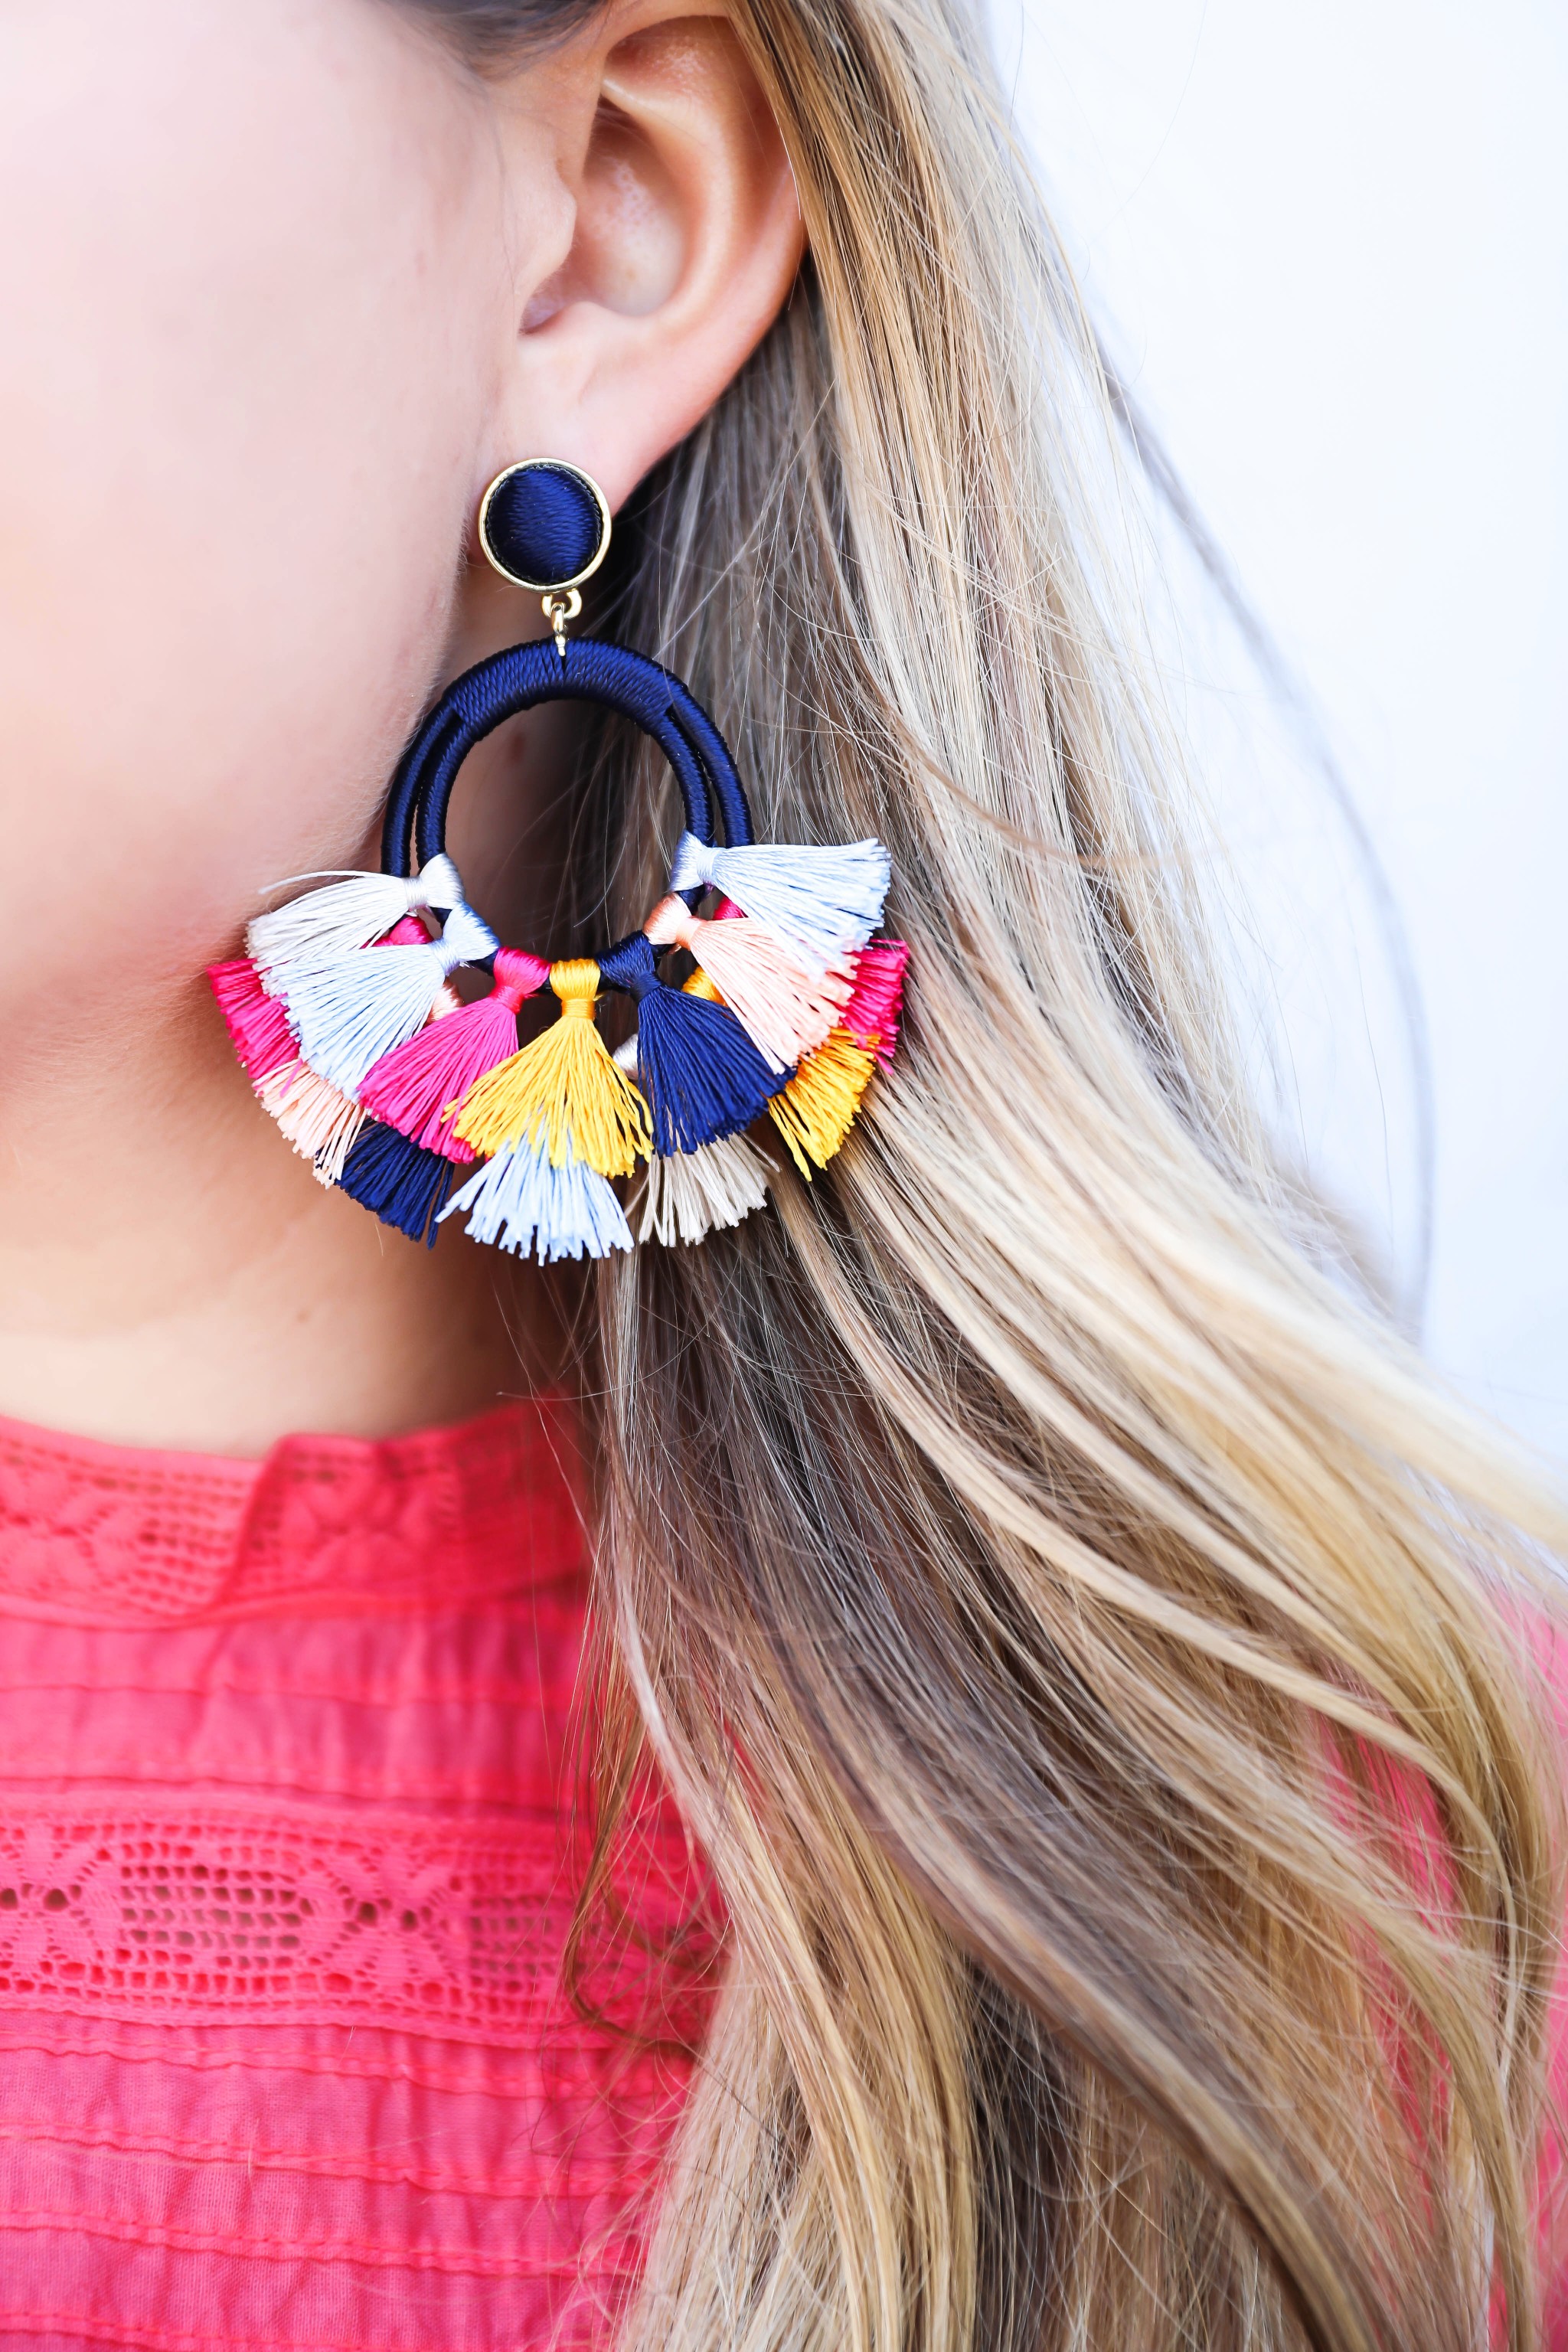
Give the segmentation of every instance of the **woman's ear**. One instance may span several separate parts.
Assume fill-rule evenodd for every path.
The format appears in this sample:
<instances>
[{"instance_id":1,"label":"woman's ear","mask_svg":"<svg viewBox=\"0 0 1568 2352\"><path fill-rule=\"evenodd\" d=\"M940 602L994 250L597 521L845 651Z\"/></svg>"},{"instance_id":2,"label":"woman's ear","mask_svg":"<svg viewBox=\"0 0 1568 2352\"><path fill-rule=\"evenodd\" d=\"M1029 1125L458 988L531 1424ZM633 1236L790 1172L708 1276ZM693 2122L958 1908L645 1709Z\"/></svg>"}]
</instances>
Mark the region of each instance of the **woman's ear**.
<instances>
[{"instance_id":1,"label":"woman's ear","mask_svg":"<svg viewBox=\"0 0 1568 2352\"><path fill-rule=\"evenodd\" d=\"M712 405L780 311L798 269L805 240L793 178L777 127L735 34L723 16L664 0L611 7L545 71L559 100L556 169L571 210L566 257L536 285L522 288L501 430L510 436L499 462L528 456L561 456L588 470L616 506Z\"/></svg>"}]
</instances>

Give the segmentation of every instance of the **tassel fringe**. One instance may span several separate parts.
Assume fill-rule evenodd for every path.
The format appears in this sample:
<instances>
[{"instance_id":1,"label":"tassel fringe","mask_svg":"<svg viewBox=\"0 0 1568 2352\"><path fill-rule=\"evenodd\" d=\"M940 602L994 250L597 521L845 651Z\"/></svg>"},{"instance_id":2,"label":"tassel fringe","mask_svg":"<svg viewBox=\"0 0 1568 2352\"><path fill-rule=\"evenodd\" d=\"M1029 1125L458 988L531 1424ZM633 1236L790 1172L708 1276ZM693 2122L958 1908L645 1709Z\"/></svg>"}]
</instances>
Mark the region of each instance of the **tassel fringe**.
<instances>
[{"instance_id":1,"label":"tassel fringe","mask_svg":"<svg viewBox=\"0 0 1568 2352\"><path fill-rule=\"evenodd\" d=\"M454 908L440 940L409 947L385 943L329 956L311 963L291 963L273 969L270 982L286 1004L305 1060L318 1072L356 1099L365 1076L375 1063L420 1029L433 1010L442 982L458 964L481 961L500 949L493 933L468 908Z\"/></svg>"},{"instance_id":2,"label":"tassel fringe","mask_svg":"<svg viewBox=\"0 0 1568 2352\"><path fill-rule=\"evenodd\" d=\"M265 1077L297 1058L297 1045L282 1004L265 992L256 961L247 957L212 965L206 976L226 1026L237 1057L255 1088Z\"/></svg>"},{"instance_id":3,"label":"tassel fringe","mask_svg":"<svg viewBox=\"0 0 1568 2352\"><path fill-rule=\"evenodd\" d=\"M463 1185L440 1212L441 1218L466 1213L469 1236L523 1256L536 1255L541 1263L607 1255L611 1250L630 1250L635 1243L624 1212L608 1181L583 1160L572 1155L572 1137L565 1138L568 1157L555 1163L548 1137L542 1131L534 1144L502 1150Z\"/></svg>"},{"instance_id":4,"label":"tassel fringe","mask_svg":"<svg viewBox=\"0 0 1568 2352\"><path fill-rule=\"evenodd\" d=\"M594 1020L600 967L590 960L568 960L551 967L551 985L562 1003L561 1017L529 1045L483 1075L466 1093L451 1123L455 1138L484 1157L543 1143L552 1167L562 1171L574 1156L602 1178L628 1175L653 1144L647 1104L606 1048Z\"/></svg>"},{"instance_id":5,"label":"tassel fringe","mask_svg":"<svg viewBox=\"0 0 1568 2352\"><path fill-rule=\"evenodd\" d=\"M779 1084L782 1073L762 1053L730 1010L692 989L678 991L658 982L638 1000L637 1068L651 1109L653 1146L664 1157L687 1153L740 1132L758 1118Z\"/></svg>"},{"instance_id":6,"label":"tassel fringe","mask_svg":"<svg viewBox=\"0 0 1568 2352\"><path fill-rule=\"evenodd\" d=\"M382 938L401 919L423 910L444 911L463 903L462 884L451 859L441 856L430 861L416 878L404 879L384 874L354 873L255 919L247 928L247 944L250 956L265 967L363 948Z\"/></svg>"},{"instance_id":7,"label":"tassel fringe","mask_svg":"<svg viewBox=\"0 0 1568 2352\"><path fill-rule=\"evenodd\" d=\"M672 896L660 902L644 928L654 944L685 947L711 978L725 1004L781 1075L822 1044L843 1014L851 994L850 982L837 973L806 974L766 928L747 919L703 921L691 917L680 898Z\"/></svg>"},{"instance_id":8,"label":"tassel fringe","mask_svg":"<svg viewBox=\"0 0 1568 2352\"><path fill-rule=\"evenodd\" d=\"M330 1186L338 1183L345 1160L366 1120L363 1108L297 1057L292 1062L268 1075L257 1090L260 1100L298 1154L310 1161L320 1181Z\"/></svg>"},{"instance_id":9,"label":"tassel fringe","mask_svg":"<svg viewBox=\"0 0 1568 2352\"><path fill-rule=\"evenodd\" d=\"M840 1015L841 1024L859 1045L874 1050L878 1063L888 1067L893 1061L901 1014L905 975L910 954L907 944L900 940L874 940L862 950L855 963L853 992Z\"/></svg>"},{"instance_id":10,"label":"tassel fringe","mask_svg":"<svg viewBox=\"0 0 1568 2352\"><path fill-rule=\"evenodd\" d=\"M434 1246L439 1216L455 1181L452 1161L438 1153L428 1151L383 1124L368 1121L346 1157L339 1180L342 1189L384 1222L416 1242Z\"/></svg>"},{"instance_id":11,"label":"tassel fringe","mask_svg":"<svg viewBox=\"0 0 1568 2352\"><path fill-rule=\"evenodd\" d=\"M678 845L669 881L673 894L701 885L716 887L819 973L828 971L848 951L862 947L879 925L891 878L888 851L877 840L830 847L773 844L712 849L684 832Z\"/></svg>"},{"instance_id":12,"label":"tassel fringe","mask_svg":"<svg viewBox=\"0 0 1568 2352\"><path fill-rule=\"evenodd\" d=\"M447 1216L462 1214L472 1237L543 1262L603 1256L637 1245L612 1182L648 1162L637 1200L640 1241L689 1246L763 1207L774 1165L744 1132L767 1109L805 1181L829 1164L853 1125L876 1067L893 1061L910 954L904 941L874 939L890 880L887 851L874 839L831 848L784 844L710 849L687 833L679 844L668 898L603 957L552 963L502 947L463 901L456 867L438 857L416 879L347 874L250 925L247 955L212 966L207 976L241 1064L263 1105L324 1184L337 1183L395 1229L429 1244ZM637 1033L611 1056L595 1022L603 985L627 991L637 1003ZM561 1016L519 1050L518 1010L549 979ZM462 962L492 969L490 993L464 1006L447 981ZM658 980L657 950L679 944L699 965L680 990ZM721 894L710 919L691 918L679 894L703 887ZM458 1163L484 1161L456 1191ZM445 913L439 939L423 918Z\"/></svg>"},{"instance_id":13,"label":"tassel fringe","mask_svg":"<svg viewBox=\"0 0 1568 2352\"><path fill-rule=\"evenodd\" d=\"M269 995L286 1002L289 976L353 952L346 949L317 956L306 956L275 963L258 962L257 968L263 990ZM372 943L379 947L431 946L431 934L418 916L407 915L399 919L385 935Z\"/></svg>"},{"instance_id":14,"label":"tassel fringe","mask_svg":"<svg viewBox=\"0 0 1568 2352\"><path fill-rule=\"evenodd\" d=\"M735 1136L689 1152L668 1157L656 1155L648 1161L641 1196L637 1241L643 1244L653 1238L662 1245L696 1244L717 1228L732 1228L766 1203L768 1162L745 1136Z\"/></svg>"},{"instance_id":15,"label":"tassel fringe","mask_svg":"<svg viewBox=\"0 0 1568 2352\"><path fill-rule=\"evenodd\" d=\"M304 1057L313 1069L351 1096L355 1094L374 1064L421 1027L430 1014L446 970L437 946L417 947L374 946L344 952L310 965L289 965L275 974Z\"/></svg>"},{"instance_id":16,"label":"tassel fringe","mask_svg":"<svg viewBox=\"0 0 1568 2352\"><path fill-rule=\"evenodd\" d=\"M456 1109L475 1084L517 1050L517 1013L523 1001L543 984L551 969L542 959L502 948L495 958L495 984L489 996L456 1010L448 1018L432 1023L382 1057L367 1074L360 1097L374 1116L426 1149L459 1162L472 1161L474 1150L452 1132Z\"/></svg>"},{"instance_id":17,"label":"tassel fringe","mask_svg":"<svg viewBox=\"0 0 1568 2352\"><path fill-rule=\"evenodd\" d=\"M813 1168L825 1169L841 1146L853 1123L876 1065L875 1053L858 1044L846 1029L838 1028L819 1050L804 1061L788 1084L769 1104L769 1110L800 1172L809 1183L813 1179Z\"/></svg>"}]
</instances>

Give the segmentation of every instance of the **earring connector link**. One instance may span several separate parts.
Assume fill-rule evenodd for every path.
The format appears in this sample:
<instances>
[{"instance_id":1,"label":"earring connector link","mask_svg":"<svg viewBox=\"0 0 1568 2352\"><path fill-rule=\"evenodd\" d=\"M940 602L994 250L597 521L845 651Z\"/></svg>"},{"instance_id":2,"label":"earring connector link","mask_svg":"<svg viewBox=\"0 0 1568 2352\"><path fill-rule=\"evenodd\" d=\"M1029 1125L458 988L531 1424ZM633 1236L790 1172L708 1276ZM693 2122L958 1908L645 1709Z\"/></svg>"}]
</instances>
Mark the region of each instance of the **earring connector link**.
<instances>
[{"instance_id":1,"label":"earring connector link","mask_svg":"<svg viewBox=\"0 0 1568 2352\"><path fill-rule=\"evenodd\" d=\"M578 617L582 609L582 595L574 586L564 592L553 591L546 593L542 599L542 609L553 632L557 652L564 662L566 642L565 632L567 624Z\"/></svg>"}]
</instances>

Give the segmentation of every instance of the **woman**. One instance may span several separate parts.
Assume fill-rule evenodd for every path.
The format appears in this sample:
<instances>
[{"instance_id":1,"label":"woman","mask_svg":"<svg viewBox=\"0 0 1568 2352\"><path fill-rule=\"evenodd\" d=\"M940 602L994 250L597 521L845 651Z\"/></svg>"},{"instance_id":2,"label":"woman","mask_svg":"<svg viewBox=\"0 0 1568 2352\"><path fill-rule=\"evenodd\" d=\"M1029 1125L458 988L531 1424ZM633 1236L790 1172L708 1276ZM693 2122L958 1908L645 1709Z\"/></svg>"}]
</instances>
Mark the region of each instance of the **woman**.
<instances>
[{"instance_id":1,"label":"woman","mask_svg":"<svg viewBox=\"0 0 1568 2352\"><path fill-rule=\"evenodd\" d=\"M946 0L0 0L0 538L8 769L0 1528L0 2337L71 2347L656 2345L683 2352L912 2352L1528 2347L1551 2329L1542 2093L1560 1893L1557 1764L1526 1613L1559 1521L1344 1283L1243 1099L1177 824L1172 751L1121 596L1110 403L1071 283L1013 159L977 25ZM290 1155L243 1083L204 984L277 879L366 865L398 751L446 681L542 624L478 555L480 494L513 461L544 457L593 476L617 518L584 625L669 664L716 717L774 839L888 845L890 927L911 949L907 1028L826 1175L762 1142L768 1205L702 1242L521 1270L455 1231L412 1248ZM577 950L640 919L670 835L670 785L625 728L559 703L479 746L453 803L456 862L500 937ZM586 1633L578 1500L595 1527L597 1643ZM592 1812L573 1743L593 1732Z\"/></svg>"}]
</instances>

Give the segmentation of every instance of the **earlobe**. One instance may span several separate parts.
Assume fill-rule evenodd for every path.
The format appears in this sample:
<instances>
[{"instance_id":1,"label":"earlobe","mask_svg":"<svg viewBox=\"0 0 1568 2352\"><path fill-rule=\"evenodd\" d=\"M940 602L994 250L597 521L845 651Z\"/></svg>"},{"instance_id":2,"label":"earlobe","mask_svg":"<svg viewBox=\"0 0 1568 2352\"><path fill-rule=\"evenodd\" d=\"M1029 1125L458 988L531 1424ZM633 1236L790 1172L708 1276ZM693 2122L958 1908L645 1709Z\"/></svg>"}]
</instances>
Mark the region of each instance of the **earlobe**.
<instances>
[{"instance_id":1,"label":"earlobe","mask_svg":"<svg viewBox=\"0 0 1568 2352\"><path fill-rule=\"evenodd\" d=\"M617 32L613 17L593 60L599 80L575 190L576 226L564 266L531 298L516 353L516 450L560 455L587 468L617 506L653 465L689 433L721 394L783 307L798 268L805 242L792 175L780 137L738 40L722 16L679 13Z\"/></svg>"}]
</instances>

